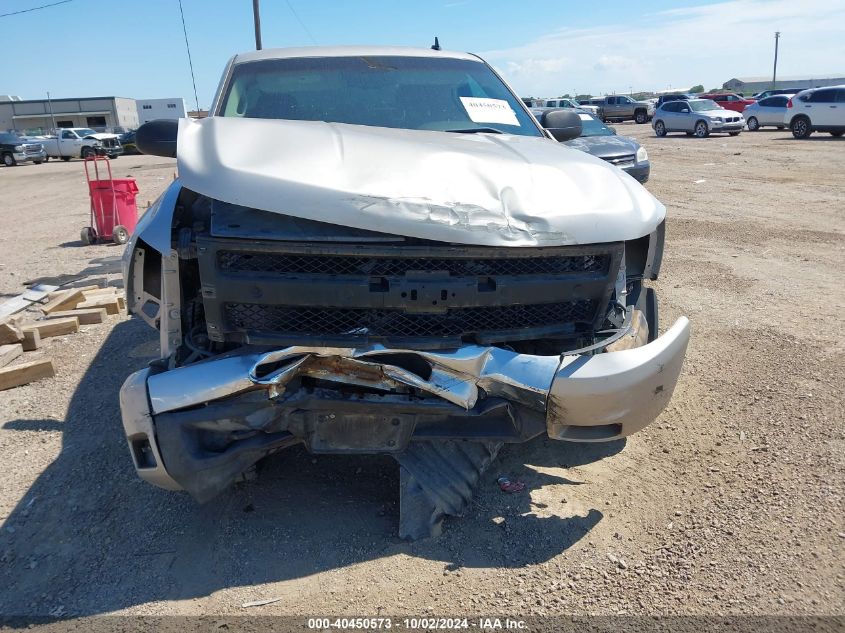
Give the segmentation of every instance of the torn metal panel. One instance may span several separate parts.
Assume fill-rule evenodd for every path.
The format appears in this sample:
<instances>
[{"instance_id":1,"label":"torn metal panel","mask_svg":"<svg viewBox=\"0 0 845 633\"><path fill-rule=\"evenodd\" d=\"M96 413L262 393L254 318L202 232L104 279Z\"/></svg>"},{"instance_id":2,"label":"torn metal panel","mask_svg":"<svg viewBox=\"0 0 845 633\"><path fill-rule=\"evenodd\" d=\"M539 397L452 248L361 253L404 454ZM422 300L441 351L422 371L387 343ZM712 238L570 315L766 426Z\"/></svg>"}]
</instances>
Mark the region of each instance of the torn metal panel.
<instances>
[{"instance_id":1,"label":"torn metal panel","mask_svg":"<svg viewBox=\"0 0 845 633\"><path fill-rule=\"evenodd\" d=\"M635 181L605 162L541 137L475 134L470 135L305 121L212 117L201 120L179 120L178 165L182 185L206 196L234 204L342 226L451 243L517 247L586 244L635 239L652 232L665 216L665 207ZM239 146L250 151L231 151Z\"/></svg>"},{"instance_id":2,"label":"torn metal panel","mask_svg":"<svg viewBox=\"0 0 845 633\"><path fill-rule=\"evenodd\" d=\"M284 396L285 386L295 377L309 375L336 383L368 386L395 392L397 388L415 388L469 410L482 398L502 398L547 414L547 425L550 438L583 441L609 440L629 435L652 421L668 403L680 372L689 336L689 321L682 317L668 332L651 343L638 348L592 355L540 356L518 353L494 347L468 346L448 353L389 349L379 346L368 349L303 347L295 346L267 353L256 353L213 359L150 376L147 381L152 412L158 414L182 409L252 390L266 390L268 399ZM429 370L425 376L393 363L399 354L422 361Z\"/></svg>"},{"instance_id":3,"label":"torn metal panel","mask_svg":"<svg viewBox=\"0 0 845 633\"><path fill-rule=\"evenodd\" d=\"M474 407L481 388L488 395L514 398L533 408L543 409L548 388L559 364L559 357L525 355L493 347L470 346L451 352L430 352L388 349L380 346L370 349L304 347L295 346L263 354L249 354L216 359L185 366L149 378L150 398L154 414L192 406L256 388L269 388L271 397L279 394L292 378L315 369L313 357L335 359L336 367L345 371L331 371L325 363L315 368L322 370L321 377L343 383L388 387L398 384L423 390L467 409ZM378 363L379 356L395 356L401 354L417 357L430 367L430 376L424 377L396 365ZM265 375L262 368L281 363L285 364Z\"/></svg>"}]
</instances>

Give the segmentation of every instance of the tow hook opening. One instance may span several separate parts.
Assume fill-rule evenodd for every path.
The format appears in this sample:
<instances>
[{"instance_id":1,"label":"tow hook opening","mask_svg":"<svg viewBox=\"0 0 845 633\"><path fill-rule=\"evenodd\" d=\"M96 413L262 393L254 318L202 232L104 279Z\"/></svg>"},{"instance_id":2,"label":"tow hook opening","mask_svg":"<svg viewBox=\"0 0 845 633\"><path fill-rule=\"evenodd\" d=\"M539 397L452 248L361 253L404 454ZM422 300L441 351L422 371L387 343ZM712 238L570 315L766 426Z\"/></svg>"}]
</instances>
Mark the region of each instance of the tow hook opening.
<instances>
[{"instance_id":1,"label":"tow hook opening","mask_svg":"<svg viewBox=\"0 0 845 633\"><path fill-rule=\"evenodd\" d=\"M138 469L151 469L156 468L157 464L150 442L147 436L143 435L144 436L131 439L130 442L132 453Z\"/></svg>"}]
</instances>

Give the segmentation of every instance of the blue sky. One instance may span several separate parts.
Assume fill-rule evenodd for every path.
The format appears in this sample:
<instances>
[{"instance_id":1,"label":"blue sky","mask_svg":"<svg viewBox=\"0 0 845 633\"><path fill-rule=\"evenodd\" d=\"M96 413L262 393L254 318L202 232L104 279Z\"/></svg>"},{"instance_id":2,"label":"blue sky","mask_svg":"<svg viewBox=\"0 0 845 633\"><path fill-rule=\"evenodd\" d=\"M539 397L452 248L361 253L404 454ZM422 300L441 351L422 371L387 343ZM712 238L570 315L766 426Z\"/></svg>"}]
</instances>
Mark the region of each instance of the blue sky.
<instances>
[{"instance_id":1,"label":"blue sky","mask_svg":"<svg viewBox=\"0 0 845 633\"><path fill-rule=\"evenodd\" d=\"M576 91L594 94L689 87L700 82L710 89L735 76L771 74L774 30L782 31L778 75L845 74L845 0L731 0L724 2L685 0L574 2L521 2L493 0L388 1L376 0L262 0L263 47L350 44L429 45L437 34L444 48L479 53L495 66L521 95L550 96ZM0 94L12 94L27 98L42 98L48 89L54 97L108 95L144 98L183 96L191 109L194 101L177 0L74 0L51 8L0 18L5 42L14 43L0 59ZM251 0L183 0L201 107L208 107L226 60L234 53L254 48ZM0 13L23 10L57 0L3 0Z\"/></svg>"}]
</instances>

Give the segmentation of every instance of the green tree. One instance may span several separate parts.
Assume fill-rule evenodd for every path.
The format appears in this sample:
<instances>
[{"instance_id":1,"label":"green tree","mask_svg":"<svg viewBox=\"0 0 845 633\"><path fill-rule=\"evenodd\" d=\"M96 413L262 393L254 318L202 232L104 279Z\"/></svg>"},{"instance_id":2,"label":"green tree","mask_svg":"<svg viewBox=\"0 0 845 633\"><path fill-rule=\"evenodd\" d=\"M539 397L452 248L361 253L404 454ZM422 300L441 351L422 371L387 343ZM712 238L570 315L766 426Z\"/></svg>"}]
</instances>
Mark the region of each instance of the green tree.
<instances>
[{"instance_id":1,"label":"green tree","mask_svg":"<svg viewBox=\"0 0 845 633\"><path fill-rule=\"evenodd\" d=\"M690 90L691 93L703 93L704 89L703 85L699 84L692 87Z\"/></svg>"}]
</instances>

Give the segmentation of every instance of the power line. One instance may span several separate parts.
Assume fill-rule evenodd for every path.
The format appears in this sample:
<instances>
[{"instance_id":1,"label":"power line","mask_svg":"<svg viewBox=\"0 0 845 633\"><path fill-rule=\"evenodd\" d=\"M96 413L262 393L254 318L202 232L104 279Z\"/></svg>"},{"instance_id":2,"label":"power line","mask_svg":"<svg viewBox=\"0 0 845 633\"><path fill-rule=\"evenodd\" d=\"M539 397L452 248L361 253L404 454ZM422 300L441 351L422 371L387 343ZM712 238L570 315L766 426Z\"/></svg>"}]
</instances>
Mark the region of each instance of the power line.
<instances>
[{"instance_id":1,"label":"power line","mask_svg":"<svg viewBox=\"0 0 845 633\"><path fill-rule=\"evenodd\" d=\"M199 113L200 109L198 99L193 67L186 26L182 5L182 1L178 0L183 28L191 76L195 98L196 108Z\"/></svg>"},{"instance_id":2,"label":"power line","mask_svg":"<svg viewBox=\"0 0 845 633\"><path fill-rule=\"evenodd\" d=\"M3 14L0 14L0 18L15 15L26 13L59 5L71 2L73 0L63 0L45 5Z\"/></svg>"},{"instance_id":3,"label":"power line","mask_svg":"<svg viewBox=\"0 0 845 633\"><path fill-rule=\"evenodd\" d=\"M317 42L309 30L302 21L293 7L289 0L285 0L286 3L290 10L313 44L317 45Z\"/></svg>"}]
</instances>

